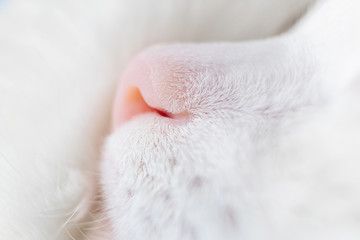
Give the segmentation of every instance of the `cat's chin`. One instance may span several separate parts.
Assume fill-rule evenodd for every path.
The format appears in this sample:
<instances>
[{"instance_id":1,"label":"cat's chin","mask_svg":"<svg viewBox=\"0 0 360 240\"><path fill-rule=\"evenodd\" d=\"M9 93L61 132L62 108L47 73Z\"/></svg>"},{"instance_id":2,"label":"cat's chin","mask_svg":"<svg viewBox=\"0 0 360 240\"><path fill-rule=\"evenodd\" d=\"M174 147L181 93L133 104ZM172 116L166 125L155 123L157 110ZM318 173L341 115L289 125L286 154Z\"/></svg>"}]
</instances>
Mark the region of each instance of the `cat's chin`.
<instances>
[{"instance_id":1,"label":"cat's chin","mask_svg":"<svg viewBox=\"0 0 360 240\"><path fill-rule=\"evenodd\" d=\"M106 214L110 221L108 222L115 238L123 237L131 239L132 234L126 226L129 224L137 224L133 221L138 221L139 212L142 207L145 208L148 203L156 182L162 182L161 178L168 175L173 167L176 158L173 153L175 144L174 142L175 132L179 133L179 126L174 125L171 119L160 115L156 113L145 113L134 118L128 121L116 129L106 141L101 169L103 197L105 204Z\"/></svg>"},{"instance_id":2,"label":"cat's chin","mask_svg":"<svg viewBox=\"0 0 360 240\"><path fill-rule=\"evenodd\" d=\"M226 145L227 140L222 139L220 144L218 137L213 138L209 135L219 136L218 128L212 129L206 121L197 119L185 124L176 124L173 119L164 117L155 113L147 113L138 116L125 123L114 131L112 135L106 141L101 169L103 197L106 214L116 239L141 239L147 232L151 233L150 239L158 239L160 233L171 238L172 234L190 236L195 228L203 233L207 233L203 226L214 226L219 234L226 230L233 235L233 229L225 229L232 217L233 206L232 197L227 196L222 191L233 187L231 181L235 183L234 176L230 169L236 169L230 164L219 161L220 157L217 147L224 149L235 147L230 143ZM184 224L184 233L180 234L178 224ZM231 156L223 156L233 163ZM193 223L192 216L200 219ZM208 224L203 224L205 220Z\"/></svg>"}]
</instances>

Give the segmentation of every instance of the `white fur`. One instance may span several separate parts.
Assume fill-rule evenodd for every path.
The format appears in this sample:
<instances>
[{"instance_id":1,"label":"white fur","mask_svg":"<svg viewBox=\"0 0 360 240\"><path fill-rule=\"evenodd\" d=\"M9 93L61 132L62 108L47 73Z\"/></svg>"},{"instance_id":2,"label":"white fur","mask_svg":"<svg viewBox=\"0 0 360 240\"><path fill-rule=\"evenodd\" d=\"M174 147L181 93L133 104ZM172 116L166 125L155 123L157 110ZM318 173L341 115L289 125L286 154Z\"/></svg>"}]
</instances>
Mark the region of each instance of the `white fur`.
<instances>
[{"instance_id":1,"label":"white fur","mask_svg":"<svg viewBox=\"0 0 360 240\"><path fill-rule=\"evenodd\" d=\"M161 107L174 115L187 113L190 120L185 124L174 119L164 118L153 113L140 115L119 128L107 141L102 168L102 182L106 209L115 239L358 239L360 235L358 215L360 211L359 168L360 150L359 123L352 118L359 118L358 95L349 97L350 84L360 72L360 31L349 26L360 21L360 2L332 0L321 2L289 33L266 40L242 43L188 44L169 45L152 48L140 55L141 60L151 64L150 80Z\"/></svg>"},{"instance_id":2,"label":"white fur","mask_svg":"<svg viewBox=\"0 0 360 240\"><path fill-rule=\"evenodd\" d=\"M227 239L243 237L248 239L291 238L305 239L328 237L347 239L357 238L358 184L356 159L360 158L357 146L359 110L356 105L357 96L351 97L344 81L349 82L356 73L359 45L357 29L352 27L359 9L346 3L337 3L335 10L342 8L345 13L327 10L313 12L320 20L299 25L298 36L323 36L323 40L316 42L286 40L239 44L242 49L251 51L240 56L249 60L258 72L253 72L247 67L241 73L245 80L256 74L261 83L266 83L269 70L286 81L291 90L293 82L287 78L291 72L300 83L304 75L307 82L297 85L306 96L296 99L296 90L283 93L289 98L272 99L284 108L308 100L315 105L316 114L301 112L281 123L253 112L255 105L262 108L255 98L249 99L246 114L236 113L226 100L215 106L217 110L204 117L215 101L207 101L196 120L185 128L168 128L167 122L157 121L158 116L148 115L140 116L118 130L108 141L104 164L115 163L125 175L120 178L106 171L104 177L107 205L117 235L142 239L162 237L186 239L194 235L206 239ZM0 11L0 188L0 239L69 239L95 238L102 229L92 223L102 222L88 212L95 212L92 202L101 142L107 133L113 87L124 65L137 51L155 43L178 41L234 41L264 37L281 32L297 18L309 1L262 0L252 1L140 1L14 1L2 5ZM331 27L324 35L321 20L324 15L329 16L327 26L338 26L345 41L338 37L339 30ZM229 90L235 82L228 80L219 84L215 93L221 101L221 89ZM304 46L316 63L318 59L334 59L314 66L298 46ZM336 40L319 53L313 52L315 46L331 39ZM323 91L324 101L330 102L322 109L316 107L319 102L318 91ZM202 91L201 83L211 90L209 85L200 81L194 90ZM242 86L236 86L232 101L242 100L235 94ZM325 83L318 88L315 76L319 76ZM280 68L270 67L274 60L281 63ZM285 53L280 60L276 50L281 48ZM342 93L335 92L334 85L343 87ZM169 156L176 157L177 167L169 160ZM304 73L310 63L314 72ZM146 157L143 164L138 162L138 156ZM331 50L342 57L332 58ZM127 156L129 161L114 161ZM267 52L268 59L259 53ZM207 100L203 91L198 94ZM339 176L334 184L332 176ZM137 166L144 168L139 173ZM308 92L312 85L315 90ZM165 126L166 134L161 133ZM332 74L325 74L330 69Z\"/></svg>"}]
</instances>

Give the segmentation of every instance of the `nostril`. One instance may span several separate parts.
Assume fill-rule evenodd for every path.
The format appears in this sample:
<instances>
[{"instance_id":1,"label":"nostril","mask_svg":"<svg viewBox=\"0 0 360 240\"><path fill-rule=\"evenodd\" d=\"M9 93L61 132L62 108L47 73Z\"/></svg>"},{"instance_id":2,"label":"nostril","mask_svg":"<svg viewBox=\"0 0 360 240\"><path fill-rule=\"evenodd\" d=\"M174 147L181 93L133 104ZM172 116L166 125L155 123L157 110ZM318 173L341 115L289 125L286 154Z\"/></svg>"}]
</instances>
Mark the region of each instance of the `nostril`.
<instances>
[{"instance_id":1,"label":"nostril","mask_svg":"<svg viewBox=\"0 0 360 240\"><path fill-rule=\"evenodd\" d=\"M172 114L168 113L167 112L156 109L155 109L157 113L161 116L169 118L173 118Z\"/></svg>"},{"instance_id":2,"label":"nostril","mask_svg":"<svg viewBox=\"0 0 360 240\"><path fill-rule=\"evenodd\" d=\"M124 96L122 96L123 100L117 101L114 107L114 112L115 116L113 116L114 120L113 122L114 128L118 126L136 116L148 112L154 112L158 114L163 117L172 118L171 114L165 111L154 108L148 105L144 99L138 87L128 87L124 92Z\"/></svg>"},{"instance_id":3,"label":"nostril","mask_svg":"<svg viewBox=\"0 0 360 240\"><path fill-rule=\"evenodd\" d=\"M132 105L139 106L140 108L144 110L148 110L152 112L156 112L160 115L164 117L172 118L171 114L165 111L154 108L148 105L142 96L141 92L140 91L137 87L130 87L127 91L126 96L126 100L125 100L128 105Z\"/></svg>"},{"instance_id":4,"label":"nostril","mask_svg":"<svg viewBox=\"0 0 360 240\"><path fill-rule=\"evenodd\" d=\"M130 103L128 104L135 103L140 103L145 102L141 94L139 89L136 87L131 87L127 90L125 98L126 103Z\"/></svg>"}]
</instances>

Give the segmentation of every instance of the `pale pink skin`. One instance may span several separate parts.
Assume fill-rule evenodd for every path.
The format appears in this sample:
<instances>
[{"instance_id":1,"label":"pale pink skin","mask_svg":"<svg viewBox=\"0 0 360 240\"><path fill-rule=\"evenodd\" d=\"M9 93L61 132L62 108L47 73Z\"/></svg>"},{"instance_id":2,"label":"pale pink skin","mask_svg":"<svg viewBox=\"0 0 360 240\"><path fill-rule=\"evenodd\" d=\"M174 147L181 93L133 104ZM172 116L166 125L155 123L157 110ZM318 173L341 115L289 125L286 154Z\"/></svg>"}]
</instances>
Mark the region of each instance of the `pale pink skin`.
<instances>
[{"instance_id":1,"label":"pale pink skin","mask_svg":"<svg viewBox=\"0 0 360 240\"><path fill-rule=\"evenodd\" d=\"M126 121L139 114L146 112L153 111L153 108L160 108L159 104L155 100L152 88L151 81L148 81L149 69L144 62L139 59L134 59L129 65L124 72L121 78L113 108L113 129L120 125ZM140 90L141 96L135 96L139 94L136 90ZM142 100L145 99L146 103Z\"/></svg>"},{"instance_id":2,"label":"pale pink skin","mask_svg":"<svg viewBox=\"0 0 360 240\"><path fill-rule=\"evenodd\" d=\"M167 89L166 82L152 79L152 68L160 64L165 68L167 67L165 61L156 61L157 58L152 56L152 51L144 51L134 58L125 69L121 77L114 102L113 107L112 128L114 129L120 126L127 121L138 115L148 112L156 112L161 116L175 119L177 123L186 121L186 117L188 114L184 112L170 112L166 110L164 105L159 96L165 94L154 89L154 85L162 85L162 89Z\"/></svg>"}]
</instances>

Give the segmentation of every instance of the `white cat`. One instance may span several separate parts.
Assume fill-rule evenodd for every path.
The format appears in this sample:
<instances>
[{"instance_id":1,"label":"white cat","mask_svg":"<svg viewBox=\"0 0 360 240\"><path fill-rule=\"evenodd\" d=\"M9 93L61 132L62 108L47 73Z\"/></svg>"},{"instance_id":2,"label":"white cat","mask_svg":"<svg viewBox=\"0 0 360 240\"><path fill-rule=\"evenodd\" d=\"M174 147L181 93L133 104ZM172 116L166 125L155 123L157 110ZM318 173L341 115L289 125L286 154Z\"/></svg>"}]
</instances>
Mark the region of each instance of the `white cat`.
<instances>
[{"instance_id":1,"label":"white cat","mask_svg":"<svg viewBox=\"0 0 360 240\"><path fill-rule=\"evenodd\" d=\"M289 31L281 35L263 40L239 42L246 39L259 39L282 32L299 16L310 1L261 0L251 1L123 1L8 1L0 11L0 239L359 239L359 201L360 117L358 76L360 67L360 4L358 0L329 0L318 3ZM107 132L114 86L122 73L113 111L113 134L107 139L102 160L100 154L102 142ZM162 45L143 51L123 70L123 66L140 50L155 43L174 41L220 41L224 43L178 44ZM101 198L96 197L94 186L99 177ZM145 102L134 92L132 87L139 88ZM99 162L102 167L99 175L97 170ZM103 210L98 216L97 207Z\"/></svg>"}]
</instances>

